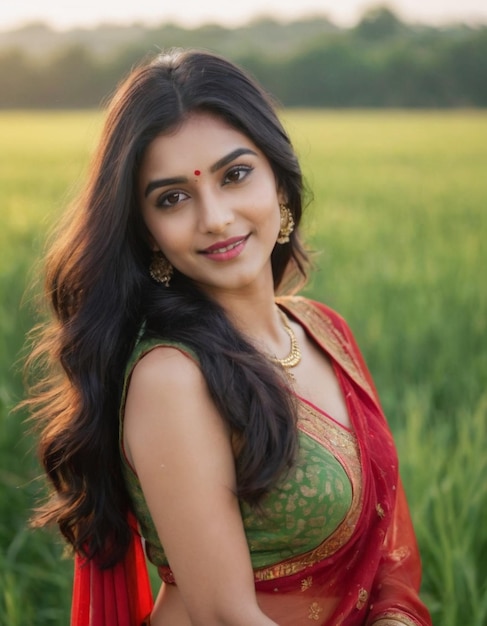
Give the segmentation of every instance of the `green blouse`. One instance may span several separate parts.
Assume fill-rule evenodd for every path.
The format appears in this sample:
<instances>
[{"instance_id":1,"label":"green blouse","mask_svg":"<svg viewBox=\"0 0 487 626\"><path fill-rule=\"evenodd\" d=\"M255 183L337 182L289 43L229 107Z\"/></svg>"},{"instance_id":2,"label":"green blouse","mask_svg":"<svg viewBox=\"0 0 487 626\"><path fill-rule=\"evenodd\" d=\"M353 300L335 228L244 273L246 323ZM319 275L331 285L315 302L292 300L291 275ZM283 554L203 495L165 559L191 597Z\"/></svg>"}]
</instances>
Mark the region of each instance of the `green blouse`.
<instances>
[{"instance_id":1,"label":"green blouse","mask_svg":"<svg viewBox=\"0 0 487 626\"><path fill-rule=\"evenodd\" d=\"M308 402L298 397L298 454L294 466L282 476L273 489L264 499L258 512L242 501L240 507L254 571L261 574L260 578L270 578L274 577L273 568L278 564L295 560L300 555L311 555L323 546L330 548L329 538L335 537L340 544L351 534L358 514L359 486L358 452L354 435ZM153 348L166 346L177 348L197 362L196 356L186 346L163 340L142 340L136 347L127 367L120 413L120 446L125 480L142 535L145 539L148 559L157 567L166 569L169 565L147 505L141 486L135 471L128 461L123 448L123 419L126 395L131 374L138 361Z\"/></svg>"}]
</instances>

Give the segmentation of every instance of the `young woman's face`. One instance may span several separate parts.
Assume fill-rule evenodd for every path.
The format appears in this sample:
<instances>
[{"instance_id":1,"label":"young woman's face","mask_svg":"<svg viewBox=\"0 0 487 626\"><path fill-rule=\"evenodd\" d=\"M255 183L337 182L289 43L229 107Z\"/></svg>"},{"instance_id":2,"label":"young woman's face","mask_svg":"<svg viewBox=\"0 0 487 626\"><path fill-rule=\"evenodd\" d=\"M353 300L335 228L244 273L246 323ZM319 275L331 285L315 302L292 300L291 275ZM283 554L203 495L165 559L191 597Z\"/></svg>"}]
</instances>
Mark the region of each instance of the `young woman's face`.
<instances>
[{"instance_id":1,"label":"young woman's face","mask_svg":"<svg viewBox=\"0 0 487 626\"><path fill-rule=\"evenodd\" d=\"M207 113L195 113L172 133L159 136L149 146L144 156L139 176L139 190L142 215L151 236L154 250L161 250L175 268L198 283L202 288L215 295L220 291L239 291L245 288L272 284L270 256L276 242L280 226L279 203L286 200L278 190L273 172L267 159L248 137L235 129L220 118Z\"/></svg>"}]
</instances>

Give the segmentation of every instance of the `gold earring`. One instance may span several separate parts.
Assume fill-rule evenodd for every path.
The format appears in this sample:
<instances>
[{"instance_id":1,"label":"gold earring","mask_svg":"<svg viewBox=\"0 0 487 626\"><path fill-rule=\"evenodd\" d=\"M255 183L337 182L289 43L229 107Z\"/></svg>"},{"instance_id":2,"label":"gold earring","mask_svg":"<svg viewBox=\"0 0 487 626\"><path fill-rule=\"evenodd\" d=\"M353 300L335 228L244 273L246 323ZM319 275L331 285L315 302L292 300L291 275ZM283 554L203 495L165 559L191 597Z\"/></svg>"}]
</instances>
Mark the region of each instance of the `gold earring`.
<instances>
[{"instance_id":1,"label":"gold earring","mask_svg":"<svg viewBox=\"0 0 487 626\"><path fill-rule=\"evenodd\" d=\"M295 223L290 209L287 204L279 204L280 212L280 228L279 235L277 239L277 243L282 244L289 242L289 238L294 229Z\"/></svg>"},{"instance_id":2,"label":"gold earring","mask_svg":"<svg viewBox=\"0 0 487 626\"><path fill-rule=\"evenodd\" d=\"M149 268L149 272L154 281L165 285L165 287L169 287L170 281L174 270L172 265L160 251L158 251L153 253L152 259Z\"/></svg>"}]
</instances>

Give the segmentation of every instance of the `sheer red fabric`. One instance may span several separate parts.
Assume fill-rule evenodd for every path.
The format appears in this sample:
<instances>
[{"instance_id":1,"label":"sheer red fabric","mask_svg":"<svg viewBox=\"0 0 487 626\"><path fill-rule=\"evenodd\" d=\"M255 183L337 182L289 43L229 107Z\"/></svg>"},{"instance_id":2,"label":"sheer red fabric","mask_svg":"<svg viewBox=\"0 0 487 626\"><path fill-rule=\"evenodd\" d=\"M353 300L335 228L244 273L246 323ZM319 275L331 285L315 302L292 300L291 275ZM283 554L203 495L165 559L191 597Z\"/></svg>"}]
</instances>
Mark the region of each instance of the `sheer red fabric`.
<instances>
[{"instance_id":1,"label":"sheer red fabric","mask_svg":"<svg viewBox=\"0 0 487 626\"><path fill-rule=\"evenodd\" d=\"M421 567L418 549L406 499L398 474L397 458L392 436L381 409L373 382L352 334L343 319L324 305L299 298L284 299L279 303L303 325L306 330L331 358L347 403L354 431L359 445L362 480L362 499L361 512L351 537L327 557L291 576L256 582L260 605L265 609L268 604L270 617L282 626L298 626L315 622L323 626L369 626L382 617L388 617L410 626L431 626L429 612L419 598Z\"/></svg>"}]
</instances>

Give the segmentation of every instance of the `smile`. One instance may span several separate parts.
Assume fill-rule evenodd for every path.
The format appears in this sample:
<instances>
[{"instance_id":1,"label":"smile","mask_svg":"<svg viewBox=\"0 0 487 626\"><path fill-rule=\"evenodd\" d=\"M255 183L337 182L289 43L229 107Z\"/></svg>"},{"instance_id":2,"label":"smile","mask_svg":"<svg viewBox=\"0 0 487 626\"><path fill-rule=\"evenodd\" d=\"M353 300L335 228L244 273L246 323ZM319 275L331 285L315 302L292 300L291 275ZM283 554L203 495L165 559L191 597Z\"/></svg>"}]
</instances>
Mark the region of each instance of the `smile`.
<instances>
[{"instance_id":1,"label":"smile","mask_svg":"<svg viewBox=\"0 0 487 626\"><path fill-rule=\"evenodd\" d=\"M214 244L203 250L200 253L213 260L223 261L232 259L239 255L242 250L243 250L250 235L242 236L236 237Z\"/></svg>"}]
</instances>

